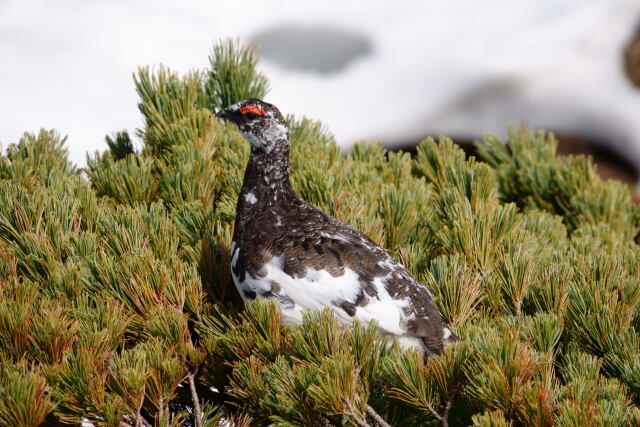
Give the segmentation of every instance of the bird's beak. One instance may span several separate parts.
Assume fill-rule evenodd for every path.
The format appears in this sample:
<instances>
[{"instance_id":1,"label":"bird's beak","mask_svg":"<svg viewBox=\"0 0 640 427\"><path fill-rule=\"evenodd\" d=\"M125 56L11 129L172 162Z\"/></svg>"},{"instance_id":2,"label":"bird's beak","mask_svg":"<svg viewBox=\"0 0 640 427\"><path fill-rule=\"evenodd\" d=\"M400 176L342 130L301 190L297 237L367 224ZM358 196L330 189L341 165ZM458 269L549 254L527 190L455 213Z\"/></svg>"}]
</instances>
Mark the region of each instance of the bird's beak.
<instances>
[{"instance_id":1,"label":"bird's beak","mask_svg":"<svg viewBox=\"0 0 640 427\"><path fill-rule=\"evenodd\" d=\"M231 115L232 111L228 107L219 111L214 115L217 117L223 119L229 119Z\"/></svg>"}]
</instances>

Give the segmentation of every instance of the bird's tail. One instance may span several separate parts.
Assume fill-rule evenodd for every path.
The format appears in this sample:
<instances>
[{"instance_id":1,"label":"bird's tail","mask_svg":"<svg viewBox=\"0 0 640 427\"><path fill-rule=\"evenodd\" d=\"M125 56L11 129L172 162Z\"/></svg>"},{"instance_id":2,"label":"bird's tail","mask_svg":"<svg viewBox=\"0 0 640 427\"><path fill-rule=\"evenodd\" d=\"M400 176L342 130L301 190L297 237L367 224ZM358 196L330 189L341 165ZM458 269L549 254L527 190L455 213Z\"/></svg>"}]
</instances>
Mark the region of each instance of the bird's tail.
<instances>
[{"instance_id":1,"label":"bird's tail","mask_svg":"<svg viewBox=\"0 0 640 427\"><path fill-rule=\"evenodd\" d=\"M462 340L445 325L442 329L442 335L439 337L429 336L431 337L422 337L422 339L426 348L426 352L429 357L435 354L441 354L444 349L447 345L452 343L461 341Z\"/></svg>"}]
</instances>

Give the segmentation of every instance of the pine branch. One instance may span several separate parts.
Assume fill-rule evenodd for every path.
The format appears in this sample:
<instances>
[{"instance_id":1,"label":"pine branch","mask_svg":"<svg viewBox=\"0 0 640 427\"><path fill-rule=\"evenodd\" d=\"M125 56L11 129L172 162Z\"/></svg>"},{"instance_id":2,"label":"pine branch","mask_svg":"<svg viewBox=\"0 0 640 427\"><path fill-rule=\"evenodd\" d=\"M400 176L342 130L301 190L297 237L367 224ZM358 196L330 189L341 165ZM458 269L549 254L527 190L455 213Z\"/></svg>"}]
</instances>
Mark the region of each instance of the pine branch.
<instances>
[{"instance_id":1,"label":"pine branch","mask_svg":"<svg viewBox=\"0 0 640 427\"><path fill-rule=\"evenodd\" d=\"M332 420L332 418L337 418L337 417L325 415L326 416L321 416L320 419L322 423L323 426L328 427L335 427L332 423L332 421L337 423L335 425L340 426L342 426L342 423L338 420Z\"/></svg>"},{"instance_id":2,"label":"pine branch","mask_svg":"<svg viewBox=\"0 0 640 427\"><path fill-rule=\"evenodd\" d=\"M453 389L445 404L442 414L438 413L428 401L424 400L421 402L437 420L440 421L443 427L448 427L448 420L451 407L454 400L461 387L461 384L457 384Z\"/></svg>"},{"instance_id":3,"label":"pine branch","mask_svg":"<svg viewBox=\"0 0 640 427\"><path fill-rule=\"evenodd\" d=\"M443 427L448 427L448 420L438 413L428 401L424 400L421 403L437 420L441 422Z\"/></svg>"},{"instance_id":4,"label":"pine branch","mask_svg":"<svg viewBox=\"0 0 640 427\"><path fill-rule=\"evenodd\" d=\"M358 416L356 412L353 408L351 404L351 402L347 402L348 412L348 414L354 421L359 427L371 427L366 421Z\"/></svg>"},{"instance_id":5,"label":"pine branch","mask_svg":"<svg viewBox=\"0 0 640 427\"><path fill-rule=\"evenodd\" d=\"M145 390L145 386L143 385L142 391L142 395L136 409L136 416L135 423L136 427L145 427L145 423L141 413L142 406L144 402Z\"/></svg>"},{"instance_id":6,"label":"pine branch","mask_svg":"<svg viewBox=\"0 0 640 427\"><path fill-rule=\"evenodd\" d=\"M127 415L123 415L121 420L118 425L120 427L139 427L137 426L146 427L151 427L152 425L147 421L144 418L141 414L139 408L136 412L136 417L135 422Z\"/></svg>"},{"instance_id":7,"label":"pine branch","mask_svg":"<svg viewBox=\"0 0 640 427\"><path fill-rule=\"evenodd\" d=\"M116 159L124 159L127 155L135 153L134 147L127 130L122 131L117 132L112 136L109 135L105 136L105 140L108 146L112 156Z\"/></svg>"},{"instance_id":8,"label":"pine branch","mask_svg":"<svg viewBox=\"0 0 640 427\"><path fill-rule=\"evenodd\" d=\"M235 206L249 147L236 132L220 124L210 112L241 99L265 95L267 79L258 72L256 53L227 41L212 51L210 69L180 75L167 69L141 69L136 80L144 122L138 151L126 131L107 137L110 150L90 157L84 175L68 161L64 140L54 130L26 135L0 155L0 425L74 424L81 419L107 425L148 427L147 416L157 425L204 425L258 424L390 426L367 402L369 396L390 396L389 411L400 426L425 415L448 427L454 402L454 422L479 425L639 425L640 355L640 272L638 235L640 212L624 183L600 180L589 158L556 156L555 137L526 130L510 132L508 145L493 137L485 138L478 152L488 163L478 163L447 138L421 143L417 157L385 151L380 145L359 143L346 158L322 126L304 119L289 118L293 185L305 199L358 228L393 252L434 295L434 302L449 327L465 339L425 362L424 355L381 344L374 324L342 328L332 311L305 313L302 325L284 327L276 303L251 302L239 316L236 307L224 308L237 293L228 266ZM222 393L209 393L199 385L220 387ZM470 399L457 399L464 388Z\"/></svg>"},{"instance_id":9,"label":"pine branch","mask_svg":"<svg viewBox=\"0 0 640 427\"><path fill-rule=\"evenodd\" d=\"M190 387L193 404L195 423L196 427L202 427L202 413L196 389L194 375L195 377L195 372L188 375L189 385Z\"/></svg>"},{"instance_id":10,"label":"pine branch","mask_svg":"<svg viewBox=\"0 0 640 427\"><path fill-rule=\"evenodd\" d=\"M447 400L443 414L443 418L446 422L447 423L443 422L443 426L447 426L448 424L449 413L453 402L455 398L461 387L461 383L458 383L453 389L448 399Z\"/></svg>"},{"instance_id":11,"label":"pine branch","mask_svg":"<svg viewBox=\"0 0 640 427\"><path fill-rule=\"evenodd\" d=\"M391 427L374 409L374 408L369 405L367 405L367 413L377 422L380 427Z\"/></svg>"}]
</instances>

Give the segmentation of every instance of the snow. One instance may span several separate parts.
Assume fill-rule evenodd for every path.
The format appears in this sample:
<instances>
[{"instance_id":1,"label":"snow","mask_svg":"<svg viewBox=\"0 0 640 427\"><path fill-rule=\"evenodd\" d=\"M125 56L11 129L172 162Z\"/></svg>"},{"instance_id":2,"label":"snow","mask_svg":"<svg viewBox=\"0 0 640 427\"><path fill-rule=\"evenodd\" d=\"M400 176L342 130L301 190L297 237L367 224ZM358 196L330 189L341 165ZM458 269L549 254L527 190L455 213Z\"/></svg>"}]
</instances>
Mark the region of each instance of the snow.
<instances>
[{"instance_id":1,"label":"snow","mask_svg":"<svg viewBox=\"0 0 640 427\"><path fill-rule=\"evenodd\" d=\"M504 133L506 123L527 120L531 127L581 134L610 142L615 149L640 168L640 90L634 89L623 74L621 51L640 19L639 0L548 0L512 2L506 0L430 2L355 1L277 2L191 2L136 0L127 2L18 0L0 1L0 135L2 145L17 141L22 132L54 127L67 135L72 161L84 165L86 151L105 150L104 135L125 128L132 132L142 124L131 76L138 66L163 63L181 72L207 66L207 56L214 41L231 35L265 44L265 57L261 65L273 88L266 99L286 113L304 114L323 121L345 148L358 139L378 139L390 145L417 141L427 135L447 134L456 137L474 138L485 132ZM293 38L309 46L305 55L300 54L300 46L290 44Z\"/></svg>"}]
</instances>

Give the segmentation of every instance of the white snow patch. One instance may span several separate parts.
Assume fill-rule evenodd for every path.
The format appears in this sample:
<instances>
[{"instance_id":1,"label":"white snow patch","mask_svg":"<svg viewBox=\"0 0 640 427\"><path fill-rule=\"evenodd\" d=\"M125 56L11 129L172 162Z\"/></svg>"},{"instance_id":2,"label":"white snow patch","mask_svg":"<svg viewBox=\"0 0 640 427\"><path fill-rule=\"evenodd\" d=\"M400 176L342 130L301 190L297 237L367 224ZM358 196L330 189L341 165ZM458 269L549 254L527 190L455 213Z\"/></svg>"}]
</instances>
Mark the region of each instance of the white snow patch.
<instances>
[{"instance_id":1,"label":"white snow patch","mask_svg":"<svg viewBox=\"0 0 640 427\"><path fill-rule=\"evenodd\" d=\"M172 1L84 2L80 8L73 2L6 0L0 3L0 28L4 29L0 55L9 66L0 67L0 91L5 108L0 115L0 141L3 146L18 140L24 130L35 131L41 127L56 128L67 135L71 160L84 166L86 151L105 150L104 135L118 129L143 127L130 77L138 65L165 63L179 72L206 67L212 40L238 35L245 43L253 35L286 22L302 25L317 23L349 29L365 36L373 47L372 52L329 74L302 71L264 60L258 68L268 76L273 89L267 98L285 114L294 113L322 120L345 149L360 139L374 139L389 144L420 139L429 134L445 134L474 139L486 131L505 133L505 123L528 120L532 128L542 127L562 132L585 133L609 143L640 167L640 93L630 84L621 69L621 51L637 27L640 4L637 0L544 0L524 2L497 0L484 3L472 13L459 13L477 5L473 0L446 2L411 1L401 4L392 0L347 2L336 0L318 2L280 1L277 8L270 2L250 2L241 7L235 2L188 2L188 6ZM335 50L328 49L309 55L332 57ZM55 108L61 97L68 108ZM368 108L353 109L355 100ZM169 24L177 31L165 31Z\"/></svg>"}]
</instances>

